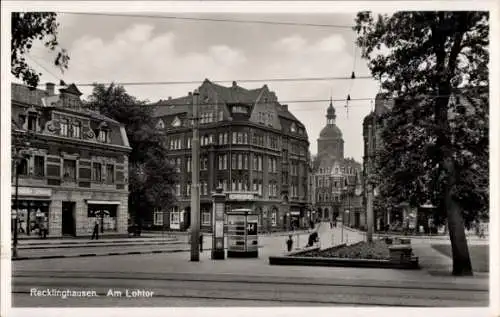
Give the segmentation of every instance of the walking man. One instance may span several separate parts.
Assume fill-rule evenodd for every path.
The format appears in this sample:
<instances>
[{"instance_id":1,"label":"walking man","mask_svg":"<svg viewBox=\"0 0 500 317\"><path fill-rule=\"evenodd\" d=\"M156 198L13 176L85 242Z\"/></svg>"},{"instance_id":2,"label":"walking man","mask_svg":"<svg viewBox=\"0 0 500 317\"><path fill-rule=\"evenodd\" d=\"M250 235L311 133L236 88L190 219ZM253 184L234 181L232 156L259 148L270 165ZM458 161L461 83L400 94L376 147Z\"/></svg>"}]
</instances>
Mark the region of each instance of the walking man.
<instances>
[{"instance_id":1,"label":"walking man","mask_svg":"<svg viewBox=\"0 0 500 317\"><path fill-rule=\"evenodd\" d=\"M292 235L290 233L289 237L286 242L288 252L291 252L292 251L293 243Z\"/></svg>"},{"instance_id":2,"label":"walking man","mask_svg":"<svg viewBox=\"0 0 500 317\"><path fill-rule=\"evenodd\" d=\"M93 238L95 237L97 241L99 237L99 232L98 234L99 228L99 224L98 217L96 217L94 226L92 235L91 240L95 239Z\"/></svg>"}]
</instances>

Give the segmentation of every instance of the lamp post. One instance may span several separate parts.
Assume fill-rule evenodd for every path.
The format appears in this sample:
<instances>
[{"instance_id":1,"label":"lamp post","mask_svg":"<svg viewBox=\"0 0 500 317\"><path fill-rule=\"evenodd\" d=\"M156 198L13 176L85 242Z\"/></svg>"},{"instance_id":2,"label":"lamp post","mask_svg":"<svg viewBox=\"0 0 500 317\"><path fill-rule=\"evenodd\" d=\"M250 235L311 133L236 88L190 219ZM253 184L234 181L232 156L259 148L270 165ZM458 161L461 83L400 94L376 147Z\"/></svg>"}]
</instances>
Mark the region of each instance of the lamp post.
<instances>
[{"instance_id":1,"label":"lamp post","mask_svg":"<svg viewBox=\"0 0 500 317\"><path fill-rule=\"evenodd\" d=\"M15 173L15 213L12 213L12 217L14 218L14 229L12 249L12 257L15 258L18 256L17 248L18 242L18 236L19 206L19 200L18 196L19 184L19 173L20 165L22 161L30 156L29 152L28 152L22 147L18 147L12 157L14 161ZM27 147L31 144L27 141L25 141L21 144L25 147Z\"/></svg>"}]
</instances>

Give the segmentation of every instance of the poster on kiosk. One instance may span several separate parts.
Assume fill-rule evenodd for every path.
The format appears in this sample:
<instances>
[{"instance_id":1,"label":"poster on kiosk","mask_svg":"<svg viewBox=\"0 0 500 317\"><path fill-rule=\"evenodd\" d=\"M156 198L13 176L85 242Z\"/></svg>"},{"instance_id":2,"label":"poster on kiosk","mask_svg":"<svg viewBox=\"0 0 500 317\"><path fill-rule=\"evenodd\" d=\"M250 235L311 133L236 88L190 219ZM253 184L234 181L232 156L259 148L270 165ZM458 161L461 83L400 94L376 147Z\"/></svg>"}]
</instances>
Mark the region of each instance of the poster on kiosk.
<instances>
[{"instance_id":1,"label":"poster on kiosk","mask_svg":"<svg viewBox=\"0 0 500 317\"><path fill-rule=\"evenodd\" d=\"M227 257L245 257L249 258L258 257L258 215L252 213L251 209L236 209L227 213L228 229L228 248Z\"/></svg>"}]
</instances>

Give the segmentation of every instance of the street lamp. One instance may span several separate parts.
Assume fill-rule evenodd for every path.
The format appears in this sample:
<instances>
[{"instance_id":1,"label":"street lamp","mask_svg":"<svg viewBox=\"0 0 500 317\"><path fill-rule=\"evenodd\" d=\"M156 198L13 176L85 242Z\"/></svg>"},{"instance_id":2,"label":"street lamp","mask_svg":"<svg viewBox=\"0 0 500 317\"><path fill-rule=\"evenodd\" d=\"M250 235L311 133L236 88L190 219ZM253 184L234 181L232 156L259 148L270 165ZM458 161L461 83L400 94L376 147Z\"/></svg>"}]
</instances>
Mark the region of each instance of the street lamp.
<instances>
[{"instance_id":1,"label":"street lamp","mask_svg":"<svg viewBox=\"0 0 500 317\"><path fill-rule=\"evenodd\" d=\"M12 156L15 169L15 211L12 215L14 222L14 230L12 250L12 257L15 258L18 256L17 250L18 240L18 236L19 202L18 196L19 180L19 175L20 165L22 161L28 158L30 154L26 149L22 148L16 148L16 152ZM24 146L28 147L31 144L28 142L24 142Z\"/></svg>"}]
</instances>

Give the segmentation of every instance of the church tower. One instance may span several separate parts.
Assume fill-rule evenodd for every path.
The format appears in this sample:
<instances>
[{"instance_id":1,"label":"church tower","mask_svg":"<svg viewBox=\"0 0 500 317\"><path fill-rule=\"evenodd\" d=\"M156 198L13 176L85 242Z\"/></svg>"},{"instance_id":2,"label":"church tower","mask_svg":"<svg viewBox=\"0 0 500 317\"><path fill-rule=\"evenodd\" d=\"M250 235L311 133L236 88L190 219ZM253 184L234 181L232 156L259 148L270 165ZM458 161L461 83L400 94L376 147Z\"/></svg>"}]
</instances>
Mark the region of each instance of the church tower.
<instances>
[{"instance_id":1,"label":"church tower","mask_svg":"<svg viewBox=\"0 0 500 317\"><path fill-rule=\"evenodd\" d=\"M330 99L330 104L327 110L326 119L326 125L320 133L320 136L318 140L318 156L321 157L329 156L330 158L335 159L342 160L344 157L344 143L342 133L338 127L335 122L336 117L335 110L331 98Z\"/></svg>"}]
</instances>

